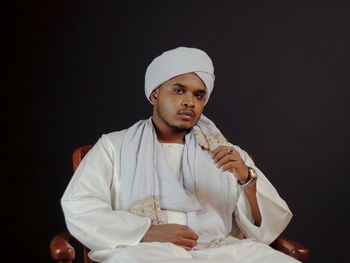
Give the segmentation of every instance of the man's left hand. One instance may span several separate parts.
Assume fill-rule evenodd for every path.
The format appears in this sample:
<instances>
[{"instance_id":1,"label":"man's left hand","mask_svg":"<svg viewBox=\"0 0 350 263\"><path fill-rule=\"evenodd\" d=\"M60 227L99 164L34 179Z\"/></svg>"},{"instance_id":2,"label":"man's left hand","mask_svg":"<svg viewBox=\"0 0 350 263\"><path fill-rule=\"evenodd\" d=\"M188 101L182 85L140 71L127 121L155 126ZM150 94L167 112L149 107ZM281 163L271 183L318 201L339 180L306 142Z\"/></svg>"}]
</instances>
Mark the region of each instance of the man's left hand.
<instances>
[{"instance_id":1,"label":"man's left hand","mask_svg":"<svg viewBox=\"0 0 350 263\"><path fill-rule=\"evenodd\" d=\"M218 168L220 168L224 171L228 171L233 173L242 184L243 184L247 181L248 177L248 169L237 150L236 150L232 147L222 146L220 146L210 153L214 161Z\"/></svg>"}]
</instances>

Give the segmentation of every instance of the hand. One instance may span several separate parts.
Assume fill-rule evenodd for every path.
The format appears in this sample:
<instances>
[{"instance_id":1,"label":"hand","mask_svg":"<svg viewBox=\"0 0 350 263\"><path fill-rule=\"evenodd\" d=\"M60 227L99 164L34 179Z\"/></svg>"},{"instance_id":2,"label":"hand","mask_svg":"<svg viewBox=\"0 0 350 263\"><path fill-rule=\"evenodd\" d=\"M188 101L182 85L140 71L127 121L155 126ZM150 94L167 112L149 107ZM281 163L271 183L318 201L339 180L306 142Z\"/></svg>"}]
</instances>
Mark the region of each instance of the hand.
<instances>
[{"instance_id":1,"label":"hand","mask_svg":"<svg viewBox=\"0 0 350 263\"><path fill-rule=\"evenodd\" d=\"M218 168L222 168L223 171L229 171L233 173L242 184L243 184L247 181L248 177L248 169L237 150L236 151L233 147L221 146L220 146L210 153L212 154L211 155Z\"/></svg>"},{"instance_id":2,"label":"hand","mask_svg":"<svg viewBox=\"0 0 350 263\"><path fill-rule=\"evenodd\" d=\"M187 250L191 250L197 243L198 235L191 229L185 225L175 224L163 224L159 225L151 225L147 232L142 240L144 242L151 242L155 241L162 242L170 242L174 244L182 247Z\"/></svg>"}]
</instances>

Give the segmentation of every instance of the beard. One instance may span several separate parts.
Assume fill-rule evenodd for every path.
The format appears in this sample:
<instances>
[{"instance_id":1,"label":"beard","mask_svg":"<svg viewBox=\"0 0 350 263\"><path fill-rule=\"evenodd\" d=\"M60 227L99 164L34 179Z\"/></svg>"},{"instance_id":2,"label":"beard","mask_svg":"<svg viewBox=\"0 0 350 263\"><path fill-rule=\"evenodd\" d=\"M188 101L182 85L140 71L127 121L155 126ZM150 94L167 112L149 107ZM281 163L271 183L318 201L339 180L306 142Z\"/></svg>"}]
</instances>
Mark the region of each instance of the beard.
<instances>
[{"instance_id":1,"label":"beard","mask_svg":"<svg viewBox=\"0 0 350 263\"><path fill-rule=\"evenodd\" d=\"M156 111L159 118L169 127L175 132L181 132L185 131L187 132L193 127L190 127L190 128L179 125L172 124L169 120L167 120L166 116L163 115L161 108L159 104L157 104L156 107Z\"/></svg>"}]
</instances>

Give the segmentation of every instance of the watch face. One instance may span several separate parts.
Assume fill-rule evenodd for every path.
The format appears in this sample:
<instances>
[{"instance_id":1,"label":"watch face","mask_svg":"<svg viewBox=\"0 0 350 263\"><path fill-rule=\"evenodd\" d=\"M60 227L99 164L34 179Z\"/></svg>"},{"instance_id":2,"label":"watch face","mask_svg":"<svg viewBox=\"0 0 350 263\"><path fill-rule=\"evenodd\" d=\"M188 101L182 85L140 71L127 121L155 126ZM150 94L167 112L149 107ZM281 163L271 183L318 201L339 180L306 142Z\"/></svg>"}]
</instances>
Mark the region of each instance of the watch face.
<instances>
[{"instance_id":1,"label":"watch face","mask_svg":"<svg viewBox=\"0 0 350 263\"><path fill-rule=\"evenodd\" d=\"M256 172L253 168L249 168L249 172L251 177L254 178L258 177L257 176L257 173Z\"/></svg>"}]
</instances>

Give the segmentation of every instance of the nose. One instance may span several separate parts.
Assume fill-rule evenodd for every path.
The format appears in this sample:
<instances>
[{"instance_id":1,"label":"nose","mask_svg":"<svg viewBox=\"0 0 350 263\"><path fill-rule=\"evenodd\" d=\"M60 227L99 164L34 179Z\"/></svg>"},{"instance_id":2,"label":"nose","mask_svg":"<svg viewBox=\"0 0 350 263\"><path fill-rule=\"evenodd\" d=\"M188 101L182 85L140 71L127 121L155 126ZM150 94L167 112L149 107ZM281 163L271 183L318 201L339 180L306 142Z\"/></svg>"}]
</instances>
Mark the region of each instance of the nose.
<instances>
[{"instance_id":1,"label":"nose","mask_svg":"<svg viewBox=\"0 0 350 263\"><path fill-rule=\"evenodd\" d=\"M182 105L190 108L194 108L195 105L194 100L194 96L190 94L186 96L185 96L183 100Z\"/></svg>"}]
</instances>

